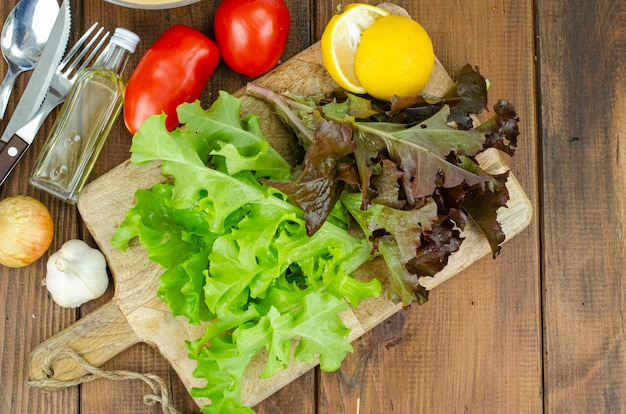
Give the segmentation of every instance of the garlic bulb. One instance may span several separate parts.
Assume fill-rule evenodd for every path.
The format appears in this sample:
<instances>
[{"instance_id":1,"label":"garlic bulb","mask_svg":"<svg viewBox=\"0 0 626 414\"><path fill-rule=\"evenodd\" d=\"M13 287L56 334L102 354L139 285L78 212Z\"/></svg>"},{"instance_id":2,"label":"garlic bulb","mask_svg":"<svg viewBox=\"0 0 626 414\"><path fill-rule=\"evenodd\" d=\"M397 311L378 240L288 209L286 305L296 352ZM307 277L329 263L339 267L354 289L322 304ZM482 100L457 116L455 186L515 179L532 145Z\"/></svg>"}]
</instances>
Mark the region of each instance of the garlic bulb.
<instances>
[{"instance_id":1,"label":"garlic bulb","mask_svg":"<svg viewBox=\"0 0 626 414\"><path fill-rule=\"evenodd\" d=\"M68 308L75 308L86 302L99 297L104 294L108 286L109 280L106 268L106 259L100 251L91 247L81 240L69 240L55 253L50 256L47 263L47 274L44 282L53 299L58 305Z\"/></svg>"}]
</instances>

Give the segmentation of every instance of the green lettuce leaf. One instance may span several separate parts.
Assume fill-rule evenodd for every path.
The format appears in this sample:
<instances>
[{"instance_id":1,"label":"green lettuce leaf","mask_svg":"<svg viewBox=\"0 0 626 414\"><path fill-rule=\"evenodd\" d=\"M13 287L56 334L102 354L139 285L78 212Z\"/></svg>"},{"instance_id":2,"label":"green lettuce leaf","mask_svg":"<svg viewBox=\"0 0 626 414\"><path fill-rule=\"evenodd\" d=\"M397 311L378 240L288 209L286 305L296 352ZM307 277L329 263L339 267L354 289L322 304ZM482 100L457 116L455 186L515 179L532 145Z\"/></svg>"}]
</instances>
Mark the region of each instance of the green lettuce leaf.
<instances>
[{"instance_id":1,"label":"green lettuce leaf","mask_svg":"<svg viewBox=\"0 0 626 414\"><path fill-rule=\"evenodd\" d=\"M136 204L130 209L111 240L115 247L124 250L136 238L145 246L149 258L163 267L158 296L167 303L173 315L183 315L193 324L206 325L206 335L187 344L190 358L197 361L196 376L207 380L207 386L192 390L192 394L209 398L213 402L202 410L207 413L250 412L241 402L241 379L249 364L265 350L264 376L271 376L294 359L310 363L319 358L321 369L334 370L352 349L347 339L349 333L338 314L350 305L357 306L362 299L379 296L381 287L379 280L357 281L350 274L371 258L368 240L353 237L348 231L349 222L340 204L327 211L328 220L311 236L307 235L305 213L278 190L265 184L265 180L287 180L291 173L290 166L266 141L254 116L240 116L241 100L223 92L207 112L197 102L181 105L177 110L184 127L167 133L162 115L147 120L133 139L131 161L139 165L158 160L168 181L136 192Z\"/></svg>"},{"instance_id":2,"label":"green lettuce leaf","mask_svg":"<svg viewBox=\"0 0 626 414\"><path fill-rule=\"evenodd\" d=\"M487 83L477 71L466 65L450 95L440 99L414 96L397 98L389 110L380 108L379 103L356 95L291 97L250 84L247 91L273 104L284 121L290 125L306 153L303 164L293 168L267 143L256 115L241 116L241 100L223 92L207 111L197 102L180 105L177 112L184 127L168 133L163 115L148 119L133 139L131 162L140 165L158 160L167 181L136 193L136 202L113 236L112 244L123 251L135 239L145 246L149 258L163 267L158 293L173 313L205 327L205 335L187 343L190 358L198 363L193 375L207 381L205 386L192 389L192 395L209 398L213 403L201 409L206 413L248 413L252 410L241 405L242 379L251 363L263 363L262 377L270 377L293 361L318 362L323 370L334 371L352 348L339 313L366 298L379 296L383 285L390 298L405 305L427 301L427 291L417 282L421 276L433 276L447 265L450 255L458 250L463 240L460 233L471 219L483 231L496 257L505 238L495 213L508 201L507 174L489 175L480 168L474 156L488 148L496 148L513 156L517 143L519 119L512 105L502 100L495 105L495 115L476 129L472 124L474 115L485 107ZM375 256L383 256L390 273L367 281L353 279L352 272Z\"/></svg>"}]
</instances>

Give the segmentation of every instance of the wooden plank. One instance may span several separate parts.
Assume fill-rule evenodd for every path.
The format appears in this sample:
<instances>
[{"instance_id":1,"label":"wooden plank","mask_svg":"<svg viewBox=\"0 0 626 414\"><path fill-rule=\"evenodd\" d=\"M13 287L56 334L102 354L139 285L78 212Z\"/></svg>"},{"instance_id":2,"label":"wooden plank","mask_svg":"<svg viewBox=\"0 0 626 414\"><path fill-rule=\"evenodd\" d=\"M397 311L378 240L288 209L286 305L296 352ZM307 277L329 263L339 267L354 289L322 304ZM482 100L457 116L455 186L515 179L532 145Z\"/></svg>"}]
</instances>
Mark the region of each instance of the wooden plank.
<instances>
[{"instance_id":1,"label":"wooden plank","mask_svg":"<svg viewBox=\"0 0 626 414\"><path fill-rule=\"evenodd\" d=\"M163 31L172 25L179 23L187 24L213 37L212 26L214 11L220 1L214 0L204 0L193 5L164 11L152 10L129 10L100 1L92 0L83 3L85 21L106 21L108 27L124 26L136 32L142 39L126 70L134 68L145 51ZM103 369L125 369L153 373L163 378L172 389L171 395L174 406L182 412L197 412L197 405L190 396L185 386L167 360L155 349L145 344L139 344L104 365ZM152 408L144 406L141 393L151 392L148 386L131 387L127 384L107 381L97 381L82 385L82 410L93 414L117 412L159 412L158 407ZM292 14L292 30L282 59L287 59L312 44L307 27L311 25L311 2L285 0ZM92 175L92 179L96 179L127 159L131 140L122 123L118 122L107 143ZM280 406L292 406L296 412L310 412L315 379L313 371L288 385L294 391L281 397L280 393L274 400ZM201 98L203 105L208 106L215 98L219 90L235 91L251 79L233 72L222 61L213 74ZM90 313L111 299L111 295L82 307L85 315ZM88 229L84 228L85 237L91 239Z\"/></svg>"},{"instance_id":2,"label":"wooden plank","mask_svg":"<svg viewBox=\"0 0 626 414\"><path fill-rule=\"evenodd\" d=\"M75 414L78 410L79 390L75 388L63 393L50 394L31 390L25 385L28 379L27 369L28 361L27 355L37 344L74 322L77 317L77 310L62 309L55 305L41 282L46 273L47 254L32 265L18 269L8 268L0 265L0 336L2 343L0 347L0 413ZM0 188L0 199L19 194L32 196L40 200L49 208L55 223L55 233L51 246L52 251L58 249L65 240L78 237L78 232L75 225L79 219L77 211L54 201L52 197L39 194L28 183L28 175L38 153L37 140L33 147L29 150L8 179ZM29 79L29 72L19 76L12 93L4 119L0 123L0 128L4 129ZM0 2L0 14L2 22L19 1L12 0ZM52 124L47 123L42 126L40 134L47 134ZM2 61L0 76L5 77L7 65Z\"/></svg>"},{"instance_id":3,"label":"wooden plank","mask_svg":"<svg viewBox=\"0 0 626 414\"><path fill-rule=\"evenodd\" d=\"M626 335L624 329L624 308L626 304L624 238L626 228L624 194L626 187L626 158L624 126L626 119L626 96L624 92L626 57L624 24L626 17L625 2L587 2L538 0L538 12L543 18L538 32L542 95L541 124L544 186L543 210L545 339L546 413L626 412Z\"/></svg>"},{"instance_id":4,"label":"wooden plank","mask_svg":"<svg viewBox=\"0 0 626 414\"><path fill-rule=\"evenodd\" d=\"M100 0L89 0L72 3L75 21L84 28L97 21L110 30L120 27L124 27L137 33L141 39L136 51L131 57L124 75L126 80L150 45L155 41L160 34L173 24L184 23L211 34L212 13L206 12L209 8L213 11L217 2L213 1L204 1L192 6L167 10L146 10L128 9ZM138 380L117 382L113 381L97 380L80 386L80 412L99 414L118 412L125 413L160 412L160 406L148 407L143 402L143 395L151 392L150 387ZM107 370L127 370L158 375L170 386L173 405L183 412L193 412L196 406L170 364L153 348L145 344L138 344L101 367ZM91 175L91 180L96 179L126 159L131 140L121 117L116 123L106 143ZM112 287L106 296L81 307L81 316L88 315L112 299L114 291ZM87 228L80 222L82 238L96 245Z\"/></svg>"},{"instance_id":5,"label":"wooden plank","mask_svg":"<svg viewBox=\"0 0 626 414\"><path fill-rule=\"evenodd\" d=\"M131 246L126 253L116 250L110 244L111 236L129 208L133 205L135 189L148 187L161 180L159 166L154 164L139 168L126 162L102 176L85 189L79 200L79 209L90 231L107 257L109 266L116 278L116 294L113 302L95 311L65 331L47 341L33 352L33 375L39 375L37 369L50 351L66 344L97 367L121 349L112 347L110 338L128 335L127 329L118 329L124 317L135 334L120 343L135 343L139 339L151 344L161 352L174 367L187 387L202 386L203 382L191 376L196 364L188 358L182 338L193 339L202 336L203 328L190 326L184 318L173 318L166 306L155 296L161 269L149 261L142 247L138 245ZM258 81L280 91L287 89L299 94L316 94L336 87L325 72L321 63L319 45L313 45ZM295 363L269 380L259 380L258 376L263 368L263 362L253 363L244 377L244 404L254 405L311 369L312 365ZM355 339L401 309L382 298L362 303L357 310L346 312L342 315L346 324L352 328L351 339ZM508 208L501 211L500 217L505 233L512 238L529 224L531 211L528 200L512 174L508 183L511 198ZM477 229L468 225L465 234L465 240L459 252L453 256L448 267L440 273L442 281L452 276L491 251ZM266 135L287 148L293 139L279 120L271 117L272 110L265 103L249 96L243 96L244 110L261 116L264 121L261 125ZM69 358L54 360L54 379L67 380L80 376L83 369ZM497 151L488 151L479 159L486 170L505 168ZM443 85L432 84L427 92L435 96L446 93L450 82L443 77L436 78L445 80ZM197 399L198 406L208 404L209 400ZM372 270L365 266L362 271L371 277ZM93 329L93 335L86 335L81 332ZM116 306L121 312L107 311Z\"/></svg>"},{"instance_id":6,"label":"wooden plank","mask_svg":"<svg viewBox=\"0 0 626 414\"><path fill-rule=\"evenodd\" d=\"M432 291L429 302L422 306L413 306L390 318L354 343L355 350L336 373L321 373L319 413L355 412L372 413L461 413L536 413L542 411L541 321L540 314L538 221L534 220L524 233L503 247L502 254L495 261L485 258ZM533 10L531 1L445 1L398 2L425 27L433 39L436 54L447 69L453 73L466 63L476 65L491 82L490 108L498 97L511 99L521 116L520 148L509 164L534 204L538 183L536 156L533 30ZM321 33L335 6L328 1L319 5L317 36Z\"/></svg>"},{"instance_id":7,"label":"wooden plank","mask_svg":"<svg viewBox=\"0 0 626 414\"><path fill-rule=\"evenodd\" d=\"M437 412L446 407L459 411L487 412L494 407L500 412L517 411L534 412L540 398L536 318L538 314L537 271L538 244L536 219L528 230L508 244L499 260L484 259L434 292L427 307L405 309L355 343L356 352L338 373L320 375L311 371L256 407L257 411L269 413L284 412L286 406L294 412L340 412L346 399L359 395L360 412ZM419 2L398 1L424 23L435 39L437 55L453 71L466 62L475 63L492 82L492 97L510 97L521 111L524 140L516 157L509 164L534 203L537 190L534 133L532 74L532 33L531 2L499 2L442 0L437 2ZM44 260L28 268L20 270L0 268L0 299L5 311L0 327L3 342L0 352L0 412L48 413L160 412L159 407L144 407L140 397L146 388L141 384L98 381L58 393L49 394L26 388L26 359L29 350L41 341L72 323L76 318L76 311L59 309L38 283L45 273ZM75 28L80 31L97 19L108 27L123 26L137 31L142 37L141 47L146 47L170 24L181 22L207 28L218 0L204 0L196 5L168 11L143 11L122 9L99 0L72 1ZM52 252L69 238L82 238L94 244L74 208L35 191L27 185L27 176L43 140L37 140L8 183L0 189L0 198L17 193L34 195L51 208L57 227ZM138 345L106 364L106 369L128 369L159 374L172 387L175 406L184 412L196 412L195 404L165 359L147 345ZM288 46L289 57L317 40L337 2L287 2L293 14L293 35ZM124 125L118 121L106 146L92 177L101 176L127 158L130 137L125 138ZM218 89L235 90L247 81L220 65L203 99L205 103L211 102ZM112 288L104 298L82 307L80 315L87 314L112 298ZM321 376L319 405L315 393L317 375ZM7 12L17 1L0 4L0 11ZM53 115L40 134L44 136L54 120ZM350 375L353 367L361 367L360 375ZM138 50L129 66L134 67L140 54ZM17 81L21 91L27 77Z\"/></svg>"}]
</instances>

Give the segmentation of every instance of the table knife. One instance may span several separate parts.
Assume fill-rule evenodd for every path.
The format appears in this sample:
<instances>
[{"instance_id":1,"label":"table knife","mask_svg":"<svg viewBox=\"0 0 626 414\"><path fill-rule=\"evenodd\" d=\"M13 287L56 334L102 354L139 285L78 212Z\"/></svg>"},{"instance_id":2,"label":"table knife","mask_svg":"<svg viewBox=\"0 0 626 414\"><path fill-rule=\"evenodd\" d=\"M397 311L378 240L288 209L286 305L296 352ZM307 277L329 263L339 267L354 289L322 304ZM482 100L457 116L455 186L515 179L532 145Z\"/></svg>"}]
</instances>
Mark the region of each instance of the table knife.
<instances>
[{"instance_id":1,"label":"table knife","mask_svg":"<svg viewBox=\"0 0 626 414\"><path fill-rule=\"evenodd\" d=\"M24 154L32 142L37 132L31 128L21 129L28 119L33 110L39 108L44 98L52 79L54 73L61 60L68 41L71 23L71 16L69 0L63 0L62 4L49 37L37 65L7 126L4 133L0 139L0 187ZM6 131L19 131L10 135ZM25 120L21 114L26 114Z\"/></svg>"}]
</instances>

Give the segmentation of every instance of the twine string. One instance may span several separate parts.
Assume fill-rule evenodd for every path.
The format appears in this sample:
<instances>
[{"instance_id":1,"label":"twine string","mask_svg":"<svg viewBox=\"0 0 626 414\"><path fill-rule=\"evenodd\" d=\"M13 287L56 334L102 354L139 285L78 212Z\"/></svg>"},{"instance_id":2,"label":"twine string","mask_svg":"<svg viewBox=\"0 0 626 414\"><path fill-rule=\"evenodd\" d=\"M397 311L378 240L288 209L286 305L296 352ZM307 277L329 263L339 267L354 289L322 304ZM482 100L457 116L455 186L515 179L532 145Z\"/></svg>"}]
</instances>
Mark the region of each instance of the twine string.
<instances>
[{"instance_id":1,"label":"twine string","mask_svg":"<svg viewBox=\"0 0 626 414\"><path fill-rule=\"evenodd\" d=\"M106 379L114 381L131 380L140 380L149 385L152 390L152 394L147 394L143 396L143 403L151 407L160 402L164 414L182 414L172 404L169 393L168 388L162 378L154 374L148 373L141 373L124 370L103 370L90 364L82 357L72 350L67 348L60 348L52 350L45 359L41 368L46 378L38 380L28 380L28 386L35 388L67 388L89 382L98 379ZM52 362L59 357L69 357L75 360L87 373L82 377L66 381L53 379L54 372L52 368Z\"/></svg>"}]
</instances>

